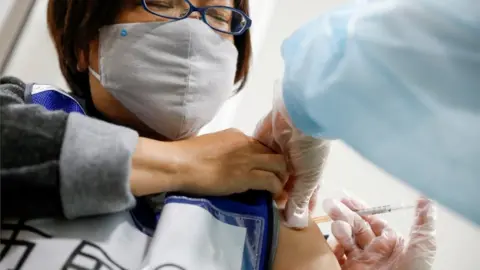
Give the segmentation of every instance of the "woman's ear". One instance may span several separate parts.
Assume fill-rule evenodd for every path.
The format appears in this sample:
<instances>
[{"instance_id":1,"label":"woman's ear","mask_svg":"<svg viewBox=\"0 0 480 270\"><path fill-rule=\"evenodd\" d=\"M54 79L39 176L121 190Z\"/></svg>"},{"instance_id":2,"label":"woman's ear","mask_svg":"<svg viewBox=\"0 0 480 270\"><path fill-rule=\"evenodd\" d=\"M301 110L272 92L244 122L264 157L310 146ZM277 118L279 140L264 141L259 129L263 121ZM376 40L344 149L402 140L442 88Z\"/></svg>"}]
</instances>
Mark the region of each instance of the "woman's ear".
<instances>
[{"instance_id":1,"label":"woman's ear","mask_svg":"<svg viewBox=\"0 0 480 270\"><path fill-rule=\"evenodd\" d=\"M90 67L96 71L98 72L99 70L98 60L99 58L99 42L96 38L96 40L92 40L89 45L89 48L88 55L84 55L86 56L85 59L87 60L87 64L86 68Z\"/></svg>"},{"instance_id":2,"label":"woman's ear","mask_svg":"<svg viewBox=\"0 0 480 270\"><path fill-rule=\"evenodd\" d=\"M79 50L79 51L77 54L77 71L82 72L86 71L89 65L88 53L85 52L85 50Z\"/></svg>"},{"instance_id":3,"label":"woman's ear","mask_svg":"<svg viewBox=\"0 0 480 270\"><path fill-rule=\"evenodd\" d=\"M84 72L90 67L95 68L93 69L98 70L98 50L99 44L98 40L93 40L88 44L88 48L78 50L77 57L77 70L80 72Z\"/></svg>"}]
</instances>

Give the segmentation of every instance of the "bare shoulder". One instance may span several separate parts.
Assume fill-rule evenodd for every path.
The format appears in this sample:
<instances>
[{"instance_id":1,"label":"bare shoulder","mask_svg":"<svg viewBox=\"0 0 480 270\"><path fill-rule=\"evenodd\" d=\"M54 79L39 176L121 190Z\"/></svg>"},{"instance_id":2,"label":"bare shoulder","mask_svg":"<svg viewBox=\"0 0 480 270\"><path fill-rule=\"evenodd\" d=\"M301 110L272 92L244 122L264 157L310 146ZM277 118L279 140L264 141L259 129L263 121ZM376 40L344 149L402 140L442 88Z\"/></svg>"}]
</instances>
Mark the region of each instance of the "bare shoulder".
<instances>
[{"instance_id":1,"label":"bare shoulder","mask_svg":"<svg viewBox=\"0 0 480 270\"><path fill-rule=\"evenodd\" d=\"M288 228L282 224L279 229L279 236L277 249L273 269L276 270L329 270L339 270L340 267L336 258L327 243L322 233L316 224L311 219L309 225L305 230L296 230Z\"/></svg>"}]
</instances>

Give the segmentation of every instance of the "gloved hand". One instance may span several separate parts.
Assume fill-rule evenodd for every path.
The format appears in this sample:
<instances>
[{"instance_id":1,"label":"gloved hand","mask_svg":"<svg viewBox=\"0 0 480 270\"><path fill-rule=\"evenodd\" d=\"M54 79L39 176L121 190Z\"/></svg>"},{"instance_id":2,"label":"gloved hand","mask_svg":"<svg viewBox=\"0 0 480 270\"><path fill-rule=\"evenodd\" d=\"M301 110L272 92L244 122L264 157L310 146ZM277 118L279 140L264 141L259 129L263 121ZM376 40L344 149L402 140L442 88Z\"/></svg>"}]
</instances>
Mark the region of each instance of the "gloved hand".
<instances>
[{"instance_id":1,"label":"gloved hand","mask_svg":"<svg viewBox=\"0 0 480 270\"><path fill-rule=\"evenodd\" d=\"M304 228L308 226L309 211L314 209L316 201L316 192L321 184L321 173L327 156L329 151L329 144L327 141L305 135L295 127L293 125L284 106L278 87L276 93L277 98L275 98L272 111L258 123L254 137L261 142L279 153L283 153L290 168L290 176L285 187L285 193L283 198L277 198L277 202L287 201L285 208L285 218L287 226L297 228ZM280 83L275 84L281 87Z\"/></svg>"},{"instance_id":2,"label":"gloved hand","mask_svg":"<svg viewBox=\"0 0 480 270\"><path fill-rule=\"evenodd\" d=\"M383 220L375 216L369 216L361 217L353 211L367 208L367 205L359 201L351 199L345 199L340 202L333 200L324 201L324 209L332 219L332 233L338 243L332 248L343 270L361 269L366 270L431 270L436 252L435 225L435 208L431 201L424 199L419 199L417 203L415 222L412 227L408 241L398 234Z\"/></svg>"}]
</instances>

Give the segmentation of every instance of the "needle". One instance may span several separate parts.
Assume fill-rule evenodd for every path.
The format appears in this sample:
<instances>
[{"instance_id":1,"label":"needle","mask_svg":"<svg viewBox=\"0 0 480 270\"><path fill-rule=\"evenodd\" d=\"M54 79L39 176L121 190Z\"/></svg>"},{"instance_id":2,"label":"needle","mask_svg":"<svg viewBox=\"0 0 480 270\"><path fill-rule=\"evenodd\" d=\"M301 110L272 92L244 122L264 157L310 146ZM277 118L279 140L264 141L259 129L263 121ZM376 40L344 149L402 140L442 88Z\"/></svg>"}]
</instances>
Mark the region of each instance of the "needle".
<instances>
[{"instance_id":1,"label":"needle","mask_svg":"<svg viewBox=\"0 0 480 270\"><path fill-rule=\"evenodd\" d=\"M383 205L385 206L373 207L355 211L358 215L362 216L375 215L380 214L387 213L399 210L415 208L411 205L405 206L401 205L399 206ZM331 218L327 215L323 216L320 216L313 219L315 223L320 224L318 223L323 223L331 221Z\"/></svg>"}]
</instances>

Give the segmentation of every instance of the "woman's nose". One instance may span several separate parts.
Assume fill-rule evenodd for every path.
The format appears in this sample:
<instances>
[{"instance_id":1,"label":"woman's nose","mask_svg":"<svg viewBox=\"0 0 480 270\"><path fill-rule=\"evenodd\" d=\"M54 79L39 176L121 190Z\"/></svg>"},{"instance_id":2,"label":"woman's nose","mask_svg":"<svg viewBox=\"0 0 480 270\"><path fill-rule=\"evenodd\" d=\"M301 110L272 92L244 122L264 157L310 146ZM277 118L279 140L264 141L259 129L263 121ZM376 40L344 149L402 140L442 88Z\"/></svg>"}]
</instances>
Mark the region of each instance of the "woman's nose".
<instances>
[{"instance_id":1,"label":"woman's nose","mask_svg":"<svg viewBox=\"0 0 480 270\"><path fill-rule=\"evenodd\" d=\"M197 11L193 12L192 14L190 14L189 18L196 19L201 19L201 14Z\"/></svg>"}]
</instances>

